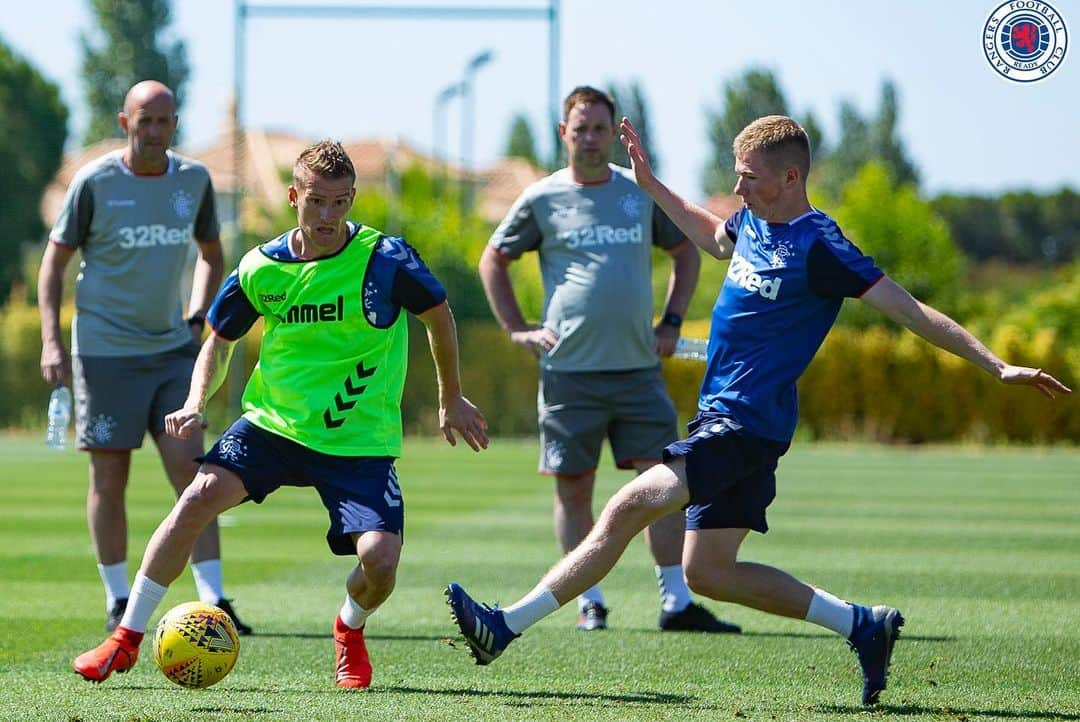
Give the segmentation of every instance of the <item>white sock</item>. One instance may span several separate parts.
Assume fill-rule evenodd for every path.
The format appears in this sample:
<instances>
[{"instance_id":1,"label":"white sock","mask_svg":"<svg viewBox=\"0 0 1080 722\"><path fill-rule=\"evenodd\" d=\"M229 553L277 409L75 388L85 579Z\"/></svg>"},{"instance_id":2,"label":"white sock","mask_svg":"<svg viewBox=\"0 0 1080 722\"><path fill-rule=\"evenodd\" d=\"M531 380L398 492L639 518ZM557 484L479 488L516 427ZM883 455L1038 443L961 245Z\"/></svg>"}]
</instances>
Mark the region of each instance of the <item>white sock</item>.
<instances>
[{"instance_id":1,"label":"white sock","mask_svg":"<svg viewBox=\"0 0 1080 722\"><path fill-rule=\"evenodd\" d=\"M347 594L343 605L339 613L343 623L351 629L358 629L365 626L367 617L375 610L367 610L362 607L348 594Z\"/></svg>"},{"instance_id":2,"label":"white sock","mask_svg":"<svg viewBox=\"0 0 1080 722\"><path fill-rule=\"evenodd\" d=\"M815 589L807 613L806 620L832 630L846 638L850 637L854 622L854 606L850 603L838 598L824 590Z\"/></svg>"},{"instance_id":3,"label":"white sock","mask_svg":"<svg viewBox=\"0 0 1080 722\"><path fill-rule=\"evenodd\" d=\"M516 603L502 610L507 627L516 634L521 634L526 629L559 609L561 606L551 591L541 585L537 585L534 589ZM595 590L599 594L598 588L594 587L589 591Z\"/></svg>"},{"instance_id":4,"label":"white sock","mask_svg":"<svg viewBox=\"0 0 1080 722\"><path fill-rule=\"evenodd\" d=\"M604 598L599 585L594 585L578 596L578 607L581 612L591 601L602 606L606 606L604 603Z\"/></svg>"},{"instance_id":5,"label":"white sock","mask_svg":"<svg viewBox=\"0 0 1080 722\"><path fill-rule=\"evenodd\" d=\"M680 612L687 608L692 601L690 591L686 583L681 564L665 566L655 566L654 568L659 585L662 603L662 610L666 612Z\"/></svg>"},{"instance_id":6,"label":"white sock","mask_svg":"<svg viewBox=\"0 0 1080 722\"><path fill-rule=\"evenodd\" d=\"M124 599L130 597L130 590L128 582L128 572L126 560L114 564L108 565L97 564L98 571L104 585L106 597L106 611L110 611L114 605L117 599Z\"/></svg>"},{"instance_id":7,"label":"white sock","mask_svg":"<svg viewBox=\"0 0 1080 722\"><path fill-rule=\"evenodd\" d=\"M214 605L224 597L222 568L220 559L211 559L191 564L191 568L200 601L206 604Z\"/></svg>"},{"instance_id":8,"label":"white sock","mask_svg":"<svg viewBox=\"0 0 1080 722\"><path fill-rule=\"evenodd\" d=\"M165 595L167 587L154 582L140 573L135 576L127 608L119 625L140 633L145 633L150 618L154 611Z\"/></svg>"}]
</instances>

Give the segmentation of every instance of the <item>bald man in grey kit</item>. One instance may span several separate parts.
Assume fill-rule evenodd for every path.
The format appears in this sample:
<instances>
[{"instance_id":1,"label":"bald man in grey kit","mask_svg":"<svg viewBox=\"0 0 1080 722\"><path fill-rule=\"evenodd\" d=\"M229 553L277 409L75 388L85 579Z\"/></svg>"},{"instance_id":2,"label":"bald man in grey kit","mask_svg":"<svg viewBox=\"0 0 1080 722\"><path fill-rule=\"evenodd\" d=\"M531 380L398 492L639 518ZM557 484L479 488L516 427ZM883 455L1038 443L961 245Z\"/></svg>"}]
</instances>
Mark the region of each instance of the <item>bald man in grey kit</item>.
<instances>
[{"instance_id":1,"label":"bald man in grey kit","mask_svg":"<svg viewBox=\"0 0 1080 722\"><path fill-rule=\"evenodd\" d=\"M86 164L74 177L44 253L37 282L42 329L41 373L49 386L74 384L77 447L90 453L87 518L106 595L107 629L112 630L122 617L129 593L125 499L132 449L140 448L146 431L152 435L170 483L178 496L195 475L204 446L201 432L183 440L164 435L164 414L183 405L204 324L204 316L221 282L224 264L211 180L205 166L168 150L178 122L174 93L161 82L146 79L132 86L116 119L126 138L126 146ZM223 590L217 522L204 531L192 553L192 567L200 600L226 609L242 635L252 630L238 620ZM77 250L83 255L76 286L70 357L60 334L60 316L64 271ZM182 275L193 248L197 256L186 310L181 304Z\"/></svg>"}]
</instances>

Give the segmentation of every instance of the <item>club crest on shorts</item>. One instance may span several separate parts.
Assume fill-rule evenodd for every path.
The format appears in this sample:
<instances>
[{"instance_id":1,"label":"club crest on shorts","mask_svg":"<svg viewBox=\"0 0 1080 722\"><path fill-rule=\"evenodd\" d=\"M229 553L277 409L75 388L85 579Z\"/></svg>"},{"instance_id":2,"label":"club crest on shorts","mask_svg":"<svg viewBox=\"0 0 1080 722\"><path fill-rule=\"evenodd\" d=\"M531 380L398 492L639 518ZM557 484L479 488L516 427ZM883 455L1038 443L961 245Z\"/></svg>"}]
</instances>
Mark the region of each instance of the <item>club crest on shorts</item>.
<instances>
[{"instance_id":1,"label":"club crest on shorts","mask_svg":"<svg viewBox=\"0 0 1080 722\"><path fill-rule=\"evenodd\" d=\"M565 456L565 449L562 443L557 440L549 440L545 445L544 453L546 466L552 469L558 469L563 463Z\"/></svg>"},{"instance_id":2,"label":"club crest on shorts","mask_svg":"<svg viewBox=\"0 0 1080 722\"><path fill-rule=\"evenodd\" d=\"M247 452L246 446L238 437L231 435L225 435L219 442L219 453L221 457L232 462L239 462L246 456Z\"/></svg>"},{"instance_id":3,"label":"club crest on shorts","mask_svg":"<svg viewBox=\"0 0 1080 722\"><path fill-rule=\"evenodd\" d=\"M113 417L102 414L98 414L89 420L86 431L88 436L97 444L103 444L109 442L113 437L113 433L118 423Z\"/></svg>"},{"instance_id":4,"label":"club crest on shorts","mask_svg":"<svg viewBox=\"0 0 1080 722\"><path fill-rule=\"evenodd\" d=\"M1010 80L1023 83L1039 81L1047 77L1061 65L1065 58L1068 42L1068 30L1064 19L1052 5L1036 0L1014 0L1000 4L990 15L985 24L983 34L983 45L985 56L995 71Z\"/></svg>"}]
</instances>

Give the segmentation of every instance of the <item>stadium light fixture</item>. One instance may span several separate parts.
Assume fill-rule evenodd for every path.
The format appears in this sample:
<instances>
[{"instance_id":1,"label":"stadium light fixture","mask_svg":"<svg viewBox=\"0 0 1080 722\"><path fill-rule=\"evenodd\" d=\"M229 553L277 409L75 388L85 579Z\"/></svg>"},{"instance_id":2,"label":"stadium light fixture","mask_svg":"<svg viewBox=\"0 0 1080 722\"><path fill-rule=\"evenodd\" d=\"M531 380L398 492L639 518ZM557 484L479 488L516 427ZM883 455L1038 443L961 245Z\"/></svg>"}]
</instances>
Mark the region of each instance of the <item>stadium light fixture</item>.
<instances>
[{"instance_id":1,"label":"stadium light fixture","mask_svg":"<svg viewBox=\"0 0 1080 722\"><path fill-rule=\"evenodd\" d=\"M467 64L461 81L462 113L462 137L461 142L462 152L463 180L464 186L462 196L463 214L471 208L473 191L473 139L475 134L473 81L476 72L494 58L494 52L490 49L481 52L472 57Z\"/></svg>"}]
</instances>

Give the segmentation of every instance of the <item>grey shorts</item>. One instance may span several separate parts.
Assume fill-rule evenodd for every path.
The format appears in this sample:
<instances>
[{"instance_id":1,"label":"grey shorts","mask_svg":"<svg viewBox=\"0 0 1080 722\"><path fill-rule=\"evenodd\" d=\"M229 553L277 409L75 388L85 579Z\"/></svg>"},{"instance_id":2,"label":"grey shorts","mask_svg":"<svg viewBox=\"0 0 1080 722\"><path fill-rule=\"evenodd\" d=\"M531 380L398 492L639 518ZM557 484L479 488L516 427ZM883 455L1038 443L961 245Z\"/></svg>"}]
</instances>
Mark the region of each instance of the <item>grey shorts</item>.
<instances>
[{"instance_id":1,"label":"grey shorts","mask_svg":"<svg viewBox=\"0 0 1080 722\"><path fill-rule=\"evenodd\" d=\"M74 400L76 423L76 447L85 450L127 450L141 447L146 432L156 435L164 432L164 415L182 407L187 396L194 364L199 348L197 344L191 343L176 349L156 354L124 357L73 357Z\"/></svg>"},{"instance_id":2,"label":"grey shorts","mask_svg":"<svg viewBox=\"0 0 1080 722\"><path fill-rule=\"evenodd\" d=\"M664 447L678 438L676 411L658 367L622 372L563 372L541 371L538 404L541 449L539 471L544 474L573 476L588 473L597 468L604 437L609 438L616 466L621 469L633 469L636 462L660 462Z\"/></svg>"}]
</instances>

